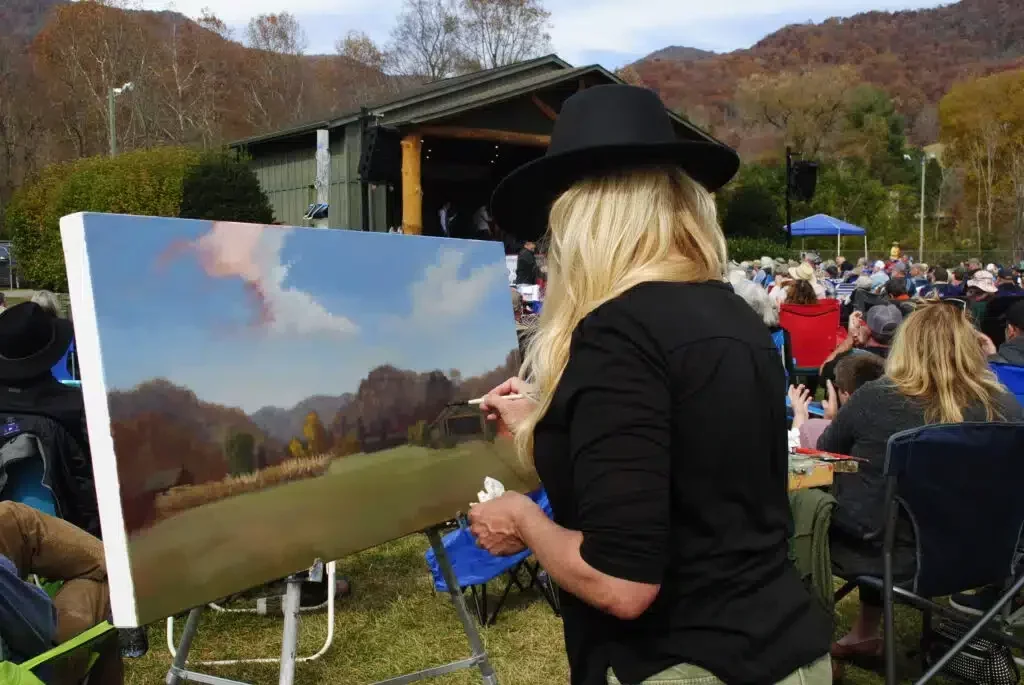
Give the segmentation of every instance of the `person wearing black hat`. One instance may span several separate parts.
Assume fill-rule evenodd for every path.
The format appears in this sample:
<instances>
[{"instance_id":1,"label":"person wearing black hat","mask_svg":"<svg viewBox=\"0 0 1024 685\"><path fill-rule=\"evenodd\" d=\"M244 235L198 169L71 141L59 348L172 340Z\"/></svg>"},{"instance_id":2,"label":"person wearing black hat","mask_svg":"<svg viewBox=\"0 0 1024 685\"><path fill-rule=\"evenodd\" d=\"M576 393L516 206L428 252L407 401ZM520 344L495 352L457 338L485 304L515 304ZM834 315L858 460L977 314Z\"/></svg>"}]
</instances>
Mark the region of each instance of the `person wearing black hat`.
<instances>
[{"instance_id":1,"label":"person wearing black hat","mask_svg":"<svg viewBox=\"0 0 1024 685\"><path fill-rule=\"evenodd\" d=\"M35 303L25 302L10 308L0 316L0 411L43 414L57 421L86 449L88 445L85 428L84 405L80 389L67 386L56 380L50 371L63 357L73 339L73 327L69 320L51 315Z\"/></svg>"},{"instance_id":2,"label":"person wearing black hat","mask_svg":"<svg viewBox=\"0 0 1024 685\"><path fill-rule=\"evenodd\" d=\"M510 429L522 457L535 465L553 506L553 522L528 498L514 492L471 508L469 523L480 545L495 554L513 554L528 547L563 591L564 634L573 685L674 682L731 683L830 682L831 619L809 593L788 558L790 525L784 372L775 345L763 322L726 282L726 246L711 194L730 180L739 166L734 150L693 132L680 139L660 99L649 89L614 85L589 88L565 100L545 156L514 171L495 190L491 211L499 225L527 241L549 235L547 300L527 346L523 378L511 378L486 396L481 410ZM737 393L737 388L759 388L755 393Z\"/></svg>"},{"instance_id":3,"label":"person wearing black hat","mask_svg":"<svg viewBox=\"0 0 1024 685\"><path fill-rule=\"evenodd\" d=\"M1002 268L998 270L997 279L997 296L1000 297L1008 296L1013 297L1024 295L1024 291L1018 283L1015 273L1012 269Z\"/></svg>"},{"instance_id":4,"label":"person wearing black hat","mask_svg":"<svg viewBox=\"0 0 1024 685\"><path fill-rule=\"evenodd\" d=\"M989 361L1024 367L1024 299L1009 308L1004 316L1006 324L1006 333L1005 342L999 346L997 354L991 357Z\"/></svg>"}]
</instances>

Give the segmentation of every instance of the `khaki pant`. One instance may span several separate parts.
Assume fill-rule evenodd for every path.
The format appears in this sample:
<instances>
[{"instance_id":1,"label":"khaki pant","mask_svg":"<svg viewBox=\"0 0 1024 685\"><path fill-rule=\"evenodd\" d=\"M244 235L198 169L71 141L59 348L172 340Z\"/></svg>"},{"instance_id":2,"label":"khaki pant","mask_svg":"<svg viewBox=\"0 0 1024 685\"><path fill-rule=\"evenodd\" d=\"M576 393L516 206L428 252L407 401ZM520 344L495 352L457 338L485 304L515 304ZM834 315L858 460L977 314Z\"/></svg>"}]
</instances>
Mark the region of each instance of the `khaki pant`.
<instances>
[{"instance_id":1,"label":"khaki pant","mask_svg":"<svg viewBox=\"0 0 1024 685\"><path fill-rule=\"evenodd\" d=\"M22 576L36 574L48 581L64 581L53 601L57 615L57 642L61 643L107 619L109 615L109 597L102 543L91 535L65 521L43 514L28 506L12 502L0 502L0 553L11 561ZM123 682L119 648L116 640L111 640L91 673L90 684L104 685ZM58 667L58 683L77 683L84 674L88 654L74 654Z\"/></svg>"},{"instance_id":2,"label":"khaki pant","mask_svg":"<svg viewBox=\"0 0 1024 685\"><path fill-rule=\"evenodd\" d=\"M722 681L709 672L697 666L684 664L672 667L645 680L640 685L723 685ZM780 681L777 685L832 685L832 674L830 657L826 655L806 666L801 668ZM609 668L607 679L608 685L622 685Z\"/></svg>"}]
</instances>

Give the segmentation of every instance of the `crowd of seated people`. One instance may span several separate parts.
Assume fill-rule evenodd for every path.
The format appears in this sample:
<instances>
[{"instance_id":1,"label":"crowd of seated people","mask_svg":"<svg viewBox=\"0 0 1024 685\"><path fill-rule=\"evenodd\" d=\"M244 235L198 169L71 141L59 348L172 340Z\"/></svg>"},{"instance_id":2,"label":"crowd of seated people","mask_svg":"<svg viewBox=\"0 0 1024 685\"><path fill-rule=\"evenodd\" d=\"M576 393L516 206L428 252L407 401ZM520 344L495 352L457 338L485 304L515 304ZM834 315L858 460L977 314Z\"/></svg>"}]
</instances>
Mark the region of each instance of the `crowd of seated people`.
<instances>
[{"instance_id":1,"label":"crowd of seated people","mask_svg":"<svg viewBox=\"0 0 1024 685\"><path fill-rule=\"evenodd\" d=\"M773 316L764 309L794 303L794 294L808 292L801 284L840 278L834 292L849 305L848 334L820 370L824 418L813 418L809 409L815 397L805 385L796 385L788 391L793 417L789 438L790 448L803 447L852 456L862 460L856 473L836 473L833 492L838 504L831 525L830 548L834 575L845 579L882 575L882 539L865 540L867 534L879 531L884 524L884 463L889 438L902 431L939 423L1024 421L1024 407L998 379L989 363L1024 366L1024 292L1021 288L1020 272L991 265L985 269L976 261L957 267L876 263L870 266L862 261L855 268L828 270L809 264L787 269L764 289L740 267L729 275L735 289L767 323ZM870 586L860 586L860 611L849 632L832 645L834 678L842 677L844 662L881 657L883 646L880 631L882 604L880 591ZM911 522L901 519L897 525L894 565L896 581L912 578L917 563ZM1000 318L1005 340L998 346L979 329L990 302L1012 297ZM994 586L973 594L955 594L950 603L980 616L1000 591ZM799 303L814 304L814 300L797 295Z\"/></svg>"}]
</instances>

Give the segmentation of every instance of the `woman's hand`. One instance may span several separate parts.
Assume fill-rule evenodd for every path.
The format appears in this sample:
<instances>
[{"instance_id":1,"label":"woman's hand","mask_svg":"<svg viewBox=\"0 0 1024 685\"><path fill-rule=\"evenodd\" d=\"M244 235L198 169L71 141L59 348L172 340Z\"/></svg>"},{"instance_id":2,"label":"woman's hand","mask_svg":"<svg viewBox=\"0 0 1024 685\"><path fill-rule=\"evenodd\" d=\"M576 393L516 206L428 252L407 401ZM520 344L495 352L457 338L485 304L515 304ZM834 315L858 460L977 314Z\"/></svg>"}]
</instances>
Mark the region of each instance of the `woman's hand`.
<instances>
[{"instance_id":1,"label":"woman's hand","mask_svg":"<svg viewBox=\"0 0 1024 685\"><path fill-rule=\"evenodd\" d=\"M827 399L823 401L824 416L825 420L834 421L839 410L839 401L837 392L831 380L827 381Z\"/></svg>"},{"instance_id":2,"label":"woman's hand","mask_svg":"<svg viewBox=\"0 0 1024 685\"><path fill-rule=\"evenodd\" d=\"M988 357L994 356L998 354L998 351L992 339L985 334L979 331L975 331L977 337L983 353Z\"/></svg>"},{"instance_id":3,"label":"woman's hand","mask_svg":"<svg viewBox=\"0 0 1024 685\"><path fill-rule=\"evenodd\" d=\"M524 419L530 415L536 406L536 402L528 397L533 388L519 377L512 377L489 392L480 406L482 411L486 413L488 420L501 420L513 434ZM511 399L507 397L514 394L522 395L519 399Z\"/></svg>"},{"instance_id":4,"label":"woman's hand","mask_svg":"<svg viewBox=\"0 0 1024 685\"><path fill-rule=\"evenodd\" d=\"M790 399L794 417L792 424L792 428L797 429L809 420L809 404L811 400L811 394L804 385L798 386L791 386L788 393Z\"/></svg>"},{"instance_id":5,"label":"woman's hand","mask_svg":"<svg viewBox=\"0 0 1024 685\"><path fill-rule=\"evenodd\" d=\"M506 492L505 494L487 502L473 504L469 512L470 530L476 539L479 546L495 556L508 556L516 554L526 549L526 544L521 538L517 521L530 507L535 508L539 506L528 497L516 492Z\"/></svg>"}]
</instances>

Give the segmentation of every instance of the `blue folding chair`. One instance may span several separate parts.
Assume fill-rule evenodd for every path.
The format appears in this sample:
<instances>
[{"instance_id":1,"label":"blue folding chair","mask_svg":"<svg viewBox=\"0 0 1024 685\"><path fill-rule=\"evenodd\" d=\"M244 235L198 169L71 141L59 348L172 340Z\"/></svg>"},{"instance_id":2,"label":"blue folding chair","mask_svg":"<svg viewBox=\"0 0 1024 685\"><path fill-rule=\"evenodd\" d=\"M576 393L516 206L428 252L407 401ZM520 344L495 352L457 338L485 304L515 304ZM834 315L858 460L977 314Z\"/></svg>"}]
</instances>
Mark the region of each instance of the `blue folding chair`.
<instances>
[{"instance_id":1,"label":"blue folding chair","mask_svg":"<svg viewBox=\"0 0 1024 685\"><path fill-rule=\"evenodd\" d=\"M78 380L78 371L75 365L75 343L73 339L68 348L61 359L52 367L51 373L57 380L62 382Z\"/></svg>"},{"instance_id":2,"label":"blue folding chair","mask_svg":"<svg viewBox=\"0 0 1024 685\"><path fill-rule=\"evenodd\" d=\"M467 526L461 524L457 529L442 536L442 544L448 556L461 589L470 593L478 620L484 626L493 625L513 586L522 592L537 587L556 614L560 614L556 591L547 574L542 572L538 563L530 561L531 551L527 550L513 556L495 556L480 548ZM433 578L435 590L442 593L448 590L433 549L426 551L425 558ZM489 611L488 582L506 575L506 584L493 609ZM546 492L542 488L528 495L551 517L552 513ZM522 570L528 574L528 580L524 581L521 577Z\"/></svg>"},{"instance_id":3,"label":"blue folding chair","mask_svg":"<svg viewBox=\"0 0 1024 685\"><path fill-rule=\"evenodd\" d=\"M995 373L999 381L1005 385L1017 398L1020 403L1024 406L1024 367L1016 366L1006 364L992 363L991 367Z\"/></svg>"},{"instance_id":4,"label":"blue folding chair","mask_svg":"<svg viewBox=\"0 0 1024 685\"><path fill-rule=\"evenodd\" d=\"M866 541L883 539L883 577L863 576L851 580L836 595L837 601L859 583L879 588L883 593L886 685L896 684L895 655L894 605L897 600L923 611L922 654L927 656L932 635L931 618L934 613L962 625L967 621L964 614L930 599L995 584L1008 589L985 615L970 626L963 638L932 664L916 685L930 681L975 637L1024 650L1024 640L987 626L1024 586L1024 574L1013 578L1017 549L1024 526L1024 499L1020 491L1024 478L1024 423L964 423L928 426L895 434L889 441L884 469L886 519L884 528L865 537ZM893 550L900 513L912 525L917 549L917 567L913 579L897 586L893 578Z\"/></svg>"}]
</instances>

